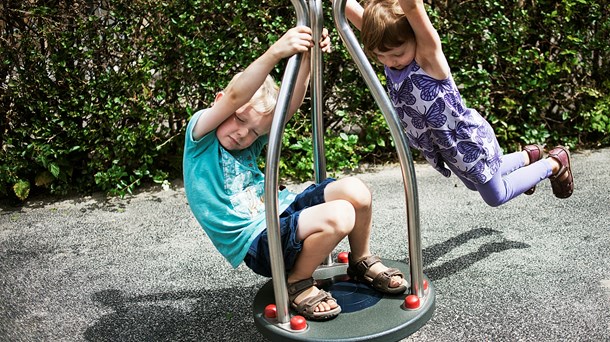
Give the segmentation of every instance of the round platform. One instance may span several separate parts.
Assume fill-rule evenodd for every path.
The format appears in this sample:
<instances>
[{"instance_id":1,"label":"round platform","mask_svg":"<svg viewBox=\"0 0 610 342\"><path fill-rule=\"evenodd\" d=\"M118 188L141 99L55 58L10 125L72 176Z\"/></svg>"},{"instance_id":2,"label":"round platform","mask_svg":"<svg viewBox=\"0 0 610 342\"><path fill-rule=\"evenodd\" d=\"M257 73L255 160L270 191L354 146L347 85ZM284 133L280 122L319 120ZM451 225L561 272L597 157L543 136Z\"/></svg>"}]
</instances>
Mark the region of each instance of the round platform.
<instances>
[{"instance_id":1,"label":"round platform","mask_svg":"<svg viewBox=\"0 0 610 342\"><path fill-rule=\"evenodd\" d=\"M409 293L398 295L384 295L372 290L366 286L352 282L344 274L327 279L317 279L321 288L332 293L342 308L342 313L333 319L321 322L307 321L308 327L300 332L295 332L281 326L273 319L267 319L263 314L265 306L275 303L272 281L267 282L259 291L255 297L253 307L254 320L258 330L267 338L273 341L397 341L410 335L423 326L432 316L435 306L435 289L427 278L428 288L418 310L406 310L403 305L405 298ZM399 268L409 280L409 267L406 263L383 259L385 266ZM296 314L291 310L291 315Z\"/></svg>"}]
</instances>

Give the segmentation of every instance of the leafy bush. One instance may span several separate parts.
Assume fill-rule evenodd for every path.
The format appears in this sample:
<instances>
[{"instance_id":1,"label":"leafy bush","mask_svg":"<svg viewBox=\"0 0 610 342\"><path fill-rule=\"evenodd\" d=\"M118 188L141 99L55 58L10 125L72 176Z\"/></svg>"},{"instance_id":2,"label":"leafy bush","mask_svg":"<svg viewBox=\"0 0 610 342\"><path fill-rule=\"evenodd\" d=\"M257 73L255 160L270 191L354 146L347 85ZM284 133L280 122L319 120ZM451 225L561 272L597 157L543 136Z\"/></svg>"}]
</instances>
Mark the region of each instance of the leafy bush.
<instances>
[{"instance_id":1,"label":"leafy bush","mask_svg":"<svg viewBox=\"0 0 610 342\"><path fill-rule=\"evenodd\" d=\"M0 9L0 82L1 86L0 151L0 196L25 199L32 194L103 191L124 196L142 184L181 176L181 158L185 124L195 111L209 106L231 77L250 63L294 23L294 11L289 1L270 0L254 1L187 0L181 1L125 0L107 1L77 0L62 2L30 0L5 2ZM430 6L432 18L443 39L446 54L465 99L491 121L505 150L513 150L526 143L540 142L569 144L572 148L608 146L610 94L608 37L610 33L610 13L604 1L567 0L526 2L522 1L477 1L436 2ZM360 75L335 32L332 36L335 52L325 57L324 95L327 167L331 174L361 165L395 160L395 149L386 125ZM313 178L308 100L286 128L280 170L283 176L300 180ZM333 27L330 5L324 3L326 27ZM283 73L284 63L275 69L272 75L279 80Z\"/></svg>"},{"instance_id":2,"label":"leafy bush","mask_svg":"<svg viewBox=\"0 0 610 342\"><path fill-rule=\"evenodd\" d=\"M572 147L583 146L600 146L609 144L607 119L602 112L607 107L609 92L609 73L607 38L610 33L610 21L609 8L602 2L578 0L522 2L485 0L477 2L459 1L435 8L435 17L454 76L463 86L462 95L492 123L502 145L513 150L524 144L546 142L553 144L562 143Z\"/></svg>"}]
</instances>

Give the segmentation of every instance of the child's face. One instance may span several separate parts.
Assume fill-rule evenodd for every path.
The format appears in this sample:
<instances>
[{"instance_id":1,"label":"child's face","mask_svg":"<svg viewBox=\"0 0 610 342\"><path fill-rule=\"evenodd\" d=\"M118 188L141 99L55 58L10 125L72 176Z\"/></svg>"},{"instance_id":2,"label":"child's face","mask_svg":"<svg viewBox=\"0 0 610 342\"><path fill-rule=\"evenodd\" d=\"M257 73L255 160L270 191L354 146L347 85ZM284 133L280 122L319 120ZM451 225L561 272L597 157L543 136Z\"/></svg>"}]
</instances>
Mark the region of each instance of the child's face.
<instances>
[{"instance_id":1,"label":"child's face","mask_svg":"<svg viewBox=\"0 0 610 342\"><path fill-rule=\"evenodd\" d=\"M377 49L373 50L373 52L379 61L381 63L393 69L401 70L410 64L413 60L415 56L415 46L414 42L408 41L404 43L387 51L380 51Z\"/></svg>"},{"instance_id":2,"label":"child's face","mask_svg":"<svg viewBox=\"0 0 610 342\"><path fill-rule=\"evenodd\" d=\"M250 104L246 104L240 108L233 114L218 126L216 134L222 146L228 150L241 150L247 148L259 137L268 133L271 127L273 115L264 115L254 110Z\"/></svg>"}]
</instances>

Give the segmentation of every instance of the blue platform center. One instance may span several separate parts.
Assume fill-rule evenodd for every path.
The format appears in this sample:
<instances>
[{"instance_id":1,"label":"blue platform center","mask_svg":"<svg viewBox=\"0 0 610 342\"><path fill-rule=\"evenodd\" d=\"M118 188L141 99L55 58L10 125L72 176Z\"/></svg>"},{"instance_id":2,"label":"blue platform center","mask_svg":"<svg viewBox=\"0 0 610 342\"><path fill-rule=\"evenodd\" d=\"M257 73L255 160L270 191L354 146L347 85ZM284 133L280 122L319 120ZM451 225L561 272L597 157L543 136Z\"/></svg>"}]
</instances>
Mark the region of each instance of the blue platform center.
<instances>
[{"instance_id":1,"label":"blue platform center","mask_svg":"<svg viewBox=\"0 0 610 342\"><path fill-rule=\"evenodd\" d=\"M348 281L342 281L333 283L324 290L331 292L332 296L337 300L337 302L341 307L343 313L347 313L359 311L370 307L378 303L383 298L383 294L376 291L370 288L365 284Z\"/></svg>"}]
</instances>

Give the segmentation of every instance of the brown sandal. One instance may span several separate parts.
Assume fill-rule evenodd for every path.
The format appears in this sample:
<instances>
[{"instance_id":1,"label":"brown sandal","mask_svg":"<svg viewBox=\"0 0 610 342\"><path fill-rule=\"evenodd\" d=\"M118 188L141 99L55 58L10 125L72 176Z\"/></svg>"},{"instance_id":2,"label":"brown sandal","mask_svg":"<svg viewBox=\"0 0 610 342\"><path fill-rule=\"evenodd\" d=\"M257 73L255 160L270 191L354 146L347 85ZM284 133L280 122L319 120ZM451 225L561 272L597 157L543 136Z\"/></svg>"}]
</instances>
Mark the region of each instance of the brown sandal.
<instances>
[{"instance_id":1,"label":"brown sandal","mask_svg":"<svg viewBox=\"0 0 610 342\"><path fill-rule=\"evenodd\" d=\"M291 303L291 307L299 314L310 320L324 320L336 317L341 312L341 308L338 304L336 308L327 311L319 312L315 312L315 309L321 302L336 301L330 294L319 288L319 293L305 298L297 305L294 301L301 293L315 285L313 278L309 278L287 285L288 289L289 299Z\"/></svg>"},{"instance_id":2,"label":"brown sandal","mask_svg":"<svg viewBox=\"0 0 610 342\"><path fill-rule=\"evenodd\" d=\"M356 261L353 260L351 253L348 255L349 265L347 269L347 273L353 280L364 283L383 293L392 294L399 294L403 293L407 290L407 286L404 283L397 287L390 287L391 278L395 276L399 276L404 279L404 276L401 271L395 268L389 268L383 272L379 272L374 278L366 274L374 264L382 262L378 256L372 256L364 257Z\"/></svg>"},{"instance_id":3,"label":"brown sandal","mask_svg":"<svg viewBox=\"0 0 610 342\"><path fill-rule=\"evenodd\" d=\"M528 156L530 165L535 162L540 161L543 157L543 146L539 145L525 145L522 150L526 152ZM524 192L526 195L530 195L534 193L536 188L536 186L534 186Z\"/></svg>"},{"instance_id":4,"label":"brown sandal","mask_svg":"<svg viewBox=\"0 0 610 342\"><path fill-rule=\"evenodd\" d=\"M570 155L568 149L562 146L557 146L549 152L548 156L553 158L559 162L560 166L559 171L554 175L549 177L554 195L559 198L567 198L571 196L574 188L573 177L571 170ZM567 173L567 177L563 175Z\"/></svg>"}]
</instances>

